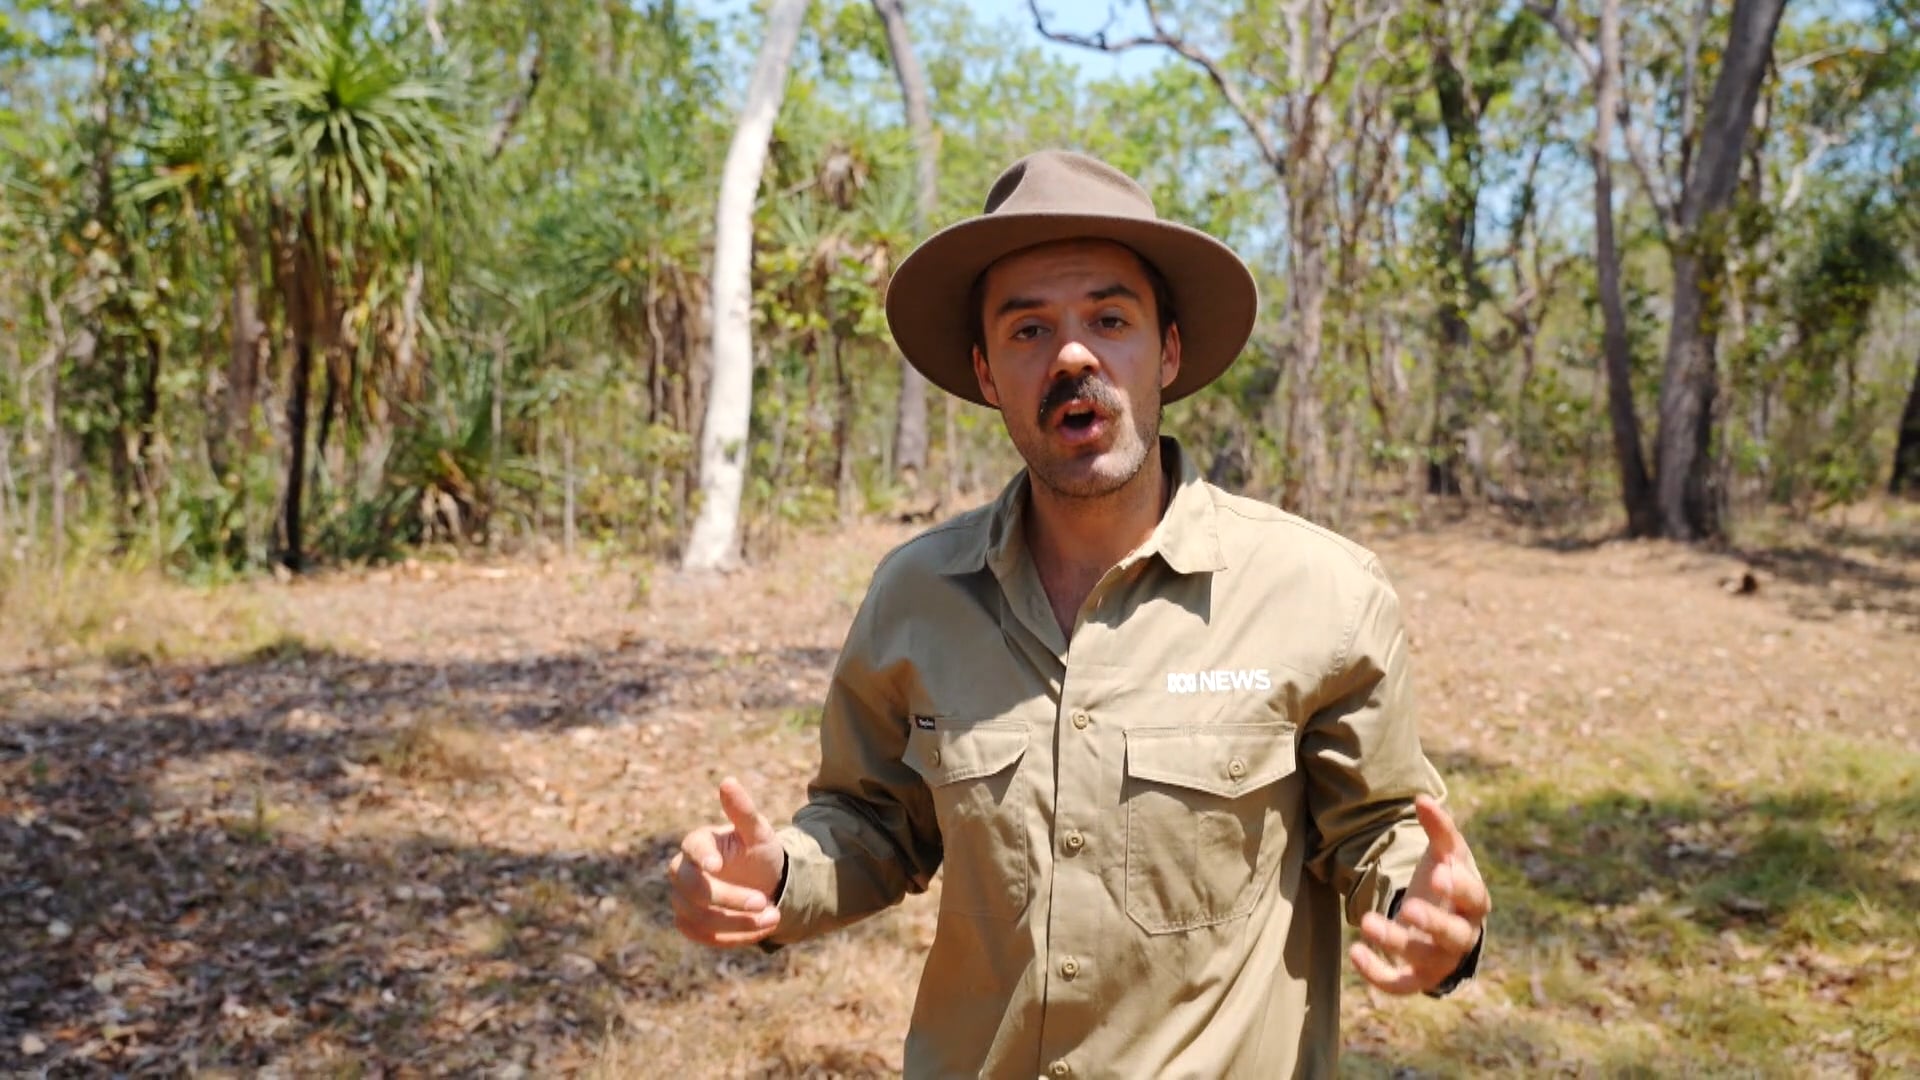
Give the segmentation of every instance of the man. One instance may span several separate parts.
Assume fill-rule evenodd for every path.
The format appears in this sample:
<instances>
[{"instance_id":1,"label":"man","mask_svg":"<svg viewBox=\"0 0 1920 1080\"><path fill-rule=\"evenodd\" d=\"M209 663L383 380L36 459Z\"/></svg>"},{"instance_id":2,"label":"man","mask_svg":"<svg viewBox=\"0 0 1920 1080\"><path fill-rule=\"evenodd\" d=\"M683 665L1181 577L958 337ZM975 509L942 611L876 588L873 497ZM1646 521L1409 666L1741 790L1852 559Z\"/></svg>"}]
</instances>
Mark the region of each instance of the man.
<instances>
[{"instance_id":1,"label":"man","mask_svg":"<svg viewBox=\"0 0 1920 1080\"><path fill-rule=\"evenodd\" d=\"M1230 365L1250 335L1258 297L1249 270L1231 250L1201 232L1160 220L1135 182L1091 157L1048 151L1016 162L992 187L983 214L933 236L900 265L886 299L891 330L910 362L944 390L996 409L1027 466L994 503L930 530L884 559L850 630L824 707L821 768L792 827L775 831L735 780L719 789L729 825L692 832L669 868L679 928L692 940L719 946L794 943L885 909L944 870L939 917L905 1048L908 1075L1328 1076L1337 1059L1341 918L1361 929L1351 963L1387 993L1443 992L1473 970L1490 901L1467 846L1438 801L1443 791L1414 730L1399 604L1372 554L1314 525L1207 485L1175 441L1159 437L1161 405L1202 388Z\"/></svg>"}]
</instances>

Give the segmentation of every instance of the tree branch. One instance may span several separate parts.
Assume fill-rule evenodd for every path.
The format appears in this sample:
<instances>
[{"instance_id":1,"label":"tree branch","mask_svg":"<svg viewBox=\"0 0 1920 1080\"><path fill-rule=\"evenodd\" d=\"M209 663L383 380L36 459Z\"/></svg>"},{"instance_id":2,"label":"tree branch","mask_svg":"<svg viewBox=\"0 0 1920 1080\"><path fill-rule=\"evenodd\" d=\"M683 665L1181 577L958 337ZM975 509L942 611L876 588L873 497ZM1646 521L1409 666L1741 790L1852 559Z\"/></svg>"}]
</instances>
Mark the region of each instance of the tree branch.
<instances>
[{"instance_id":1,"label":"tree branch","mask_svg":"<svg viewBox=\"0 0 1920 1080\"><path fill-rule=\"evenodd\" d=\"M1838 145L1841 140L1824 130L1816 129L1813 134L1813 146L1806 157L1795 166L1790 175L1780 208L1783 213L1792 210L1803 195L1804 182L1808 173L1830 149Z\"/></svg>"},{"instance_id":2,"label":"tree branch","mask_svg":"<svg viewBox=\"0 0 1920 1080\"><path fill-rule=\"evenodd\" d=\"M1579 34L1556 3L1528 3L1526 9L1550 25L1582 66L1590 82L1598 79L1599 72L1599 60L1597 51L1592 44Z\"/></svg>"},{"instance_id":3,"label":"tree branch","mask_svg":"<svg viewBox=\"0 0 1920 1080\"><path fill-rule=\"evenodd\" d=\"M502 154L509 138L537 89L543 74L546 55L546 38L542 36L536 39L536 47L525 69L523 89L509 103L492 136L487 161L491 163L497 160Z\"/></svg>"},{"instance_id":4,"label":"tree branch","mask_svg":"<svg viewBox=\"0 0 1920 1080\"><path fill-rule=\"evenodd\" d=\"M1218 89L1254 140L1264 160L1277 175L1285 176L1285 159L1263 129L1247 102L1216 61L1180 36L1168 32L1151 0L1143 0L1153 32L1151 36L1134 36L1110 42L1104 29L1091 35L1083 35L1050 29L1039 7L1039 0L1028 0L1028 7L1034 18L1036 28L1043 38L1061 44L1115 54L1141 47L1160 47L1179 55L1202 69Z\"/></svg>"},{"instance_id":5,"label":"tree branch","mask_svg":"<svg viewBox=\"0 0 1920 1080\"><path fill-rule=\"evenodd\" d=\"M1677 221L1678 203L1669 190L1657 165L1646 151L1637 127L1632 123L1623 84L1616 114L1620 129L1620 135L1627 148L1630 160L1649 198L1653 203L1659 215L1663 230L1669 222Z\"/></svg>"},{"instance_id":6,"label":"tree branch","mask_svg":"<svg viewBox=\"0 0 1920 1080\"><path fill-rule=\"evenodd\" d=\"M1660 178L1661 174L1646 151L1627 105L1626 87L1616 58L1605 58L1592 43L1580 35L1556 3L1536 3L1527 4L1529 10L1552 26L1585 70L1590 82L1599 81L1601 63L1611 62L1616 69L1612 72L1615 84L1620 87L1620 98L1616 112L1621 138L1626 146L1630 159L1646 193L1655 206L1663 231L1668 222L1675 219L1677 204Z\"/></svg>"}]
</instances>

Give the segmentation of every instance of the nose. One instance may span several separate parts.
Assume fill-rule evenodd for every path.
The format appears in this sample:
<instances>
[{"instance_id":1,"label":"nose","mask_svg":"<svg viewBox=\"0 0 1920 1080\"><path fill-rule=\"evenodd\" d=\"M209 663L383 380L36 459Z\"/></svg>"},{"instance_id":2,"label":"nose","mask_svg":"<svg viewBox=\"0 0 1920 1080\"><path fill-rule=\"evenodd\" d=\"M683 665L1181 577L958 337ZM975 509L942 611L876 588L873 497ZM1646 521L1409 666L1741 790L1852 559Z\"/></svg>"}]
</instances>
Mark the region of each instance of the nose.
<instances>
[{"instance_id":1,"label":"nose","mask_svg":"<svg viewBox=\"0 0 1920 1080\"><path fill-rule=\"evenodd\" d=\"M1068 377L1077 377L1082 374L1095 371L1100 367L1100 360L1086 345L1077 339L1069 338L1062 345L1056 354L1049 374L1051 378Z\"/></svg>"}]
</instances>

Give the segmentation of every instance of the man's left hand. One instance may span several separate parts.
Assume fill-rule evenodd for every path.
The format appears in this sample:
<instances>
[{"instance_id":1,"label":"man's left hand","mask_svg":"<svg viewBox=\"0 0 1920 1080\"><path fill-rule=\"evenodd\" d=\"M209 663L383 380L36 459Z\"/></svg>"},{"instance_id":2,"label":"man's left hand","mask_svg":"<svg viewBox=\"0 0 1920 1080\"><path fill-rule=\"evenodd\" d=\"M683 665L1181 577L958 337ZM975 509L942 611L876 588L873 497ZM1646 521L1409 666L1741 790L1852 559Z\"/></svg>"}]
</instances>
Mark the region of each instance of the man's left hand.
<instances>
[{"instance_id":1,"label":"man's left hand","mask_svg":"<svg viewBox=\"0 0 1920 1080\"><path fill-rule=\"evenodd\" d=\"M1395 919L1370 912L1363 917L1360 929L1366 944L1354 943L1349 955L1355 967L1368 982L1385 992L1402 995L1433 989L1448 980L1480 940L1483 923L1491 908L1490 898L1467 843L1446 811L1432 798L1423 794L1415 799L1416 812L1430 844L1418 865Z\"/></svg>"}]
</instances>

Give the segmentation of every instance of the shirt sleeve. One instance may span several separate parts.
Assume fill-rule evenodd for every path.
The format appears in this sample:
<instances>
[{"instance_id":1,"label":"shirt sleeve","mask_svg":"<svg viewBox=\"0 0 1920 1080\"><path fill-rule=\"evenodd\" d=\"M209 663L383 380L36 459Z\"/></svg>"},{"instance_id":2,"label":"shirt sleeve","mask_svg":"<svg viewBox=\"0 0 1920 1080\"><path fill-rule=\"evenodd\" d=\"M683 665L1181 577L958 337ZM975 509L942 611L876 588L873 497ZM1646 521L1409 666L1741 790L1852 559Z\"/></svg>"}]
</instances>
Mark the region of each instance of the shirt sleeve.
<instances>
[{"instance_id":1,"label":"shirt sleeve","mask_svg":"<svg viewBox=\"0 0 1920 1080\"><path fill-rule=\"evenodd\" d=\"M1408 669L1407 642L1398 598L1376 561L1370 561L1358 596L1351 602L1344 643L1331 664L1318 710L1310 716L1300 744L1312 828L1308 868L1343 897L1346 919L1355 926L1367 911L1386 913L1396 892L1406 888L1428 844L1412 802L1421 792L1443 800L1445 787L1422 751L1416 727Z\"/></svg>"},{"instance_id":2,"label":"shirt sleeve","mask_svg":"<svg viewBox=\"0 0 1920 1080\"><path fill-rule=\"evenodd\" d=\"M903 760L910 720L890 675L893 665L876 646L879 589L870 591L850 630L830 684L820 723L821 766L809 787L809 800L779 834L787 856L786 878L776 901L782 916L772 944L790 944L842 927L899 902L907 893L925 892L942 859L941 839L930 794L921 778Z\"/></svg>"}]
</instances>

